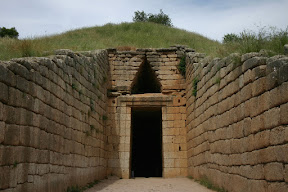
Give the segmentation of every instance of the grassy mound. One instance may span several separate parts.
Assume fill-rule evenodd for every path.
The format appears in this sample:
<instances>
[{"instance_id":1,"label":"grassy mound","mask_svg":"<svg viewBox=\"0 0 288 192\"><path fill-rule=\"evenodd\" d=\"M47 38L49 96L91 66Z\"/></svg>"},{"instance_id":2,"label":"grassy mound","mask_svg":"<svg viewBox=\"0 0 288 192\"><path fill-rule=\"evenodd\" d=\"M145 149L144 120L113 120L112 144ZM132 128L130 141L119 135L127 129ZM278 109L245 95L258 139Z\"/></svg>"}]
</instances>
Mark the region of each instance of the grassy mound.
<instances>
[{"instance_id":1,"label":"grassy mound","mask_svg":"<svg viewBox=\"0 0 288 192\"><path fill-rule=\"evenodd\" d=\"M108 24L100 26L78 29L55 35L22 40L7 38L0 38L0 60L8 60L12 58L36 56L45 56L53 54L56 49L70 49L74 51L83 51L99 49L114 48L121 47L125 49L130 47L135 48L166 48L176 44L186 45L191 48L194 48L197 52L201 52L213 57L224 57L232 53L237 52L241 54L249 52L258 52L262 49L269 50L269 55L283 54L284 50L283 46L288 43L288 27L284 30L280 30L273 28L268 28L260 29L259 32L248 31L244 31L238 35L234 34L229 34L224 37L224 43L209 39L199 34L179 29L158 24L144 22L146 23L132 23Z\"/></svg>"},{"instance_id":2,"label":"grassy mound","mask_svg":"<svg viewBox=\"0 0 288 192\"><path fill-rule=\"evenodd\" d=\"M198 34L175 28L153 23L123 23L121 24L107 24L103 26L85 28L69 31L62 34L37 38L31 39L25 39L21 40L5 38L0 39L0 60L6 60L17 57L38 56L43 56L53 54L53 51L57 49L70 49L74 51L82 51L108 48L112 47L125 46L140 48L165 48L177 44L186 45L197 50L199 52L204 52L208 54L214 54L221 44L219 42L211 40Z\"/></svg>"}]
</instances>

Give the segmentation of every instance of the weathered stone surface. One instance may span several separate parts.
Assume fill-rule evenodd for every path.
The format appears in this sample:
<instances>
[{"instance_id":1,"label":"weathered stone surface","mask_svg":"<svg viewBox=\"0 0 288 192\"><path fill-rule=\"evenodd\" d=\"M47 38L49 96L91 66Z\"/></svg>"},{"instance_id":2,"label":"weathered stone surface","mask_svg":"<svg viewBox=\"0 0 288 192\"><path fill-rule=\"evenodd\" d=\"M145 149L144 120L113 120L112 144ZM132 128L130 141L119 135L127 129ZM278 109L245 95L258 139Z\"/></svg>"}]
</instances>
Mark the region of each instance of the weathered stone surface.
<instances>
[{"instance_id":1,"label":"weathered stone surface","mask_svg":"<svg viewBox=\"0 0 288 192\"><path fill-rule=\"evenodd\" d=\"M287 56L275 56L271 58L262 57L264 53L254 53L244 54L241 58L237 55L222 59L204 58L203 54L195 53L185 46L175 46L167 49L138 49L134 51L121 51L114 49L75 53L69 50L59 50L55 52L59 55L46 58L16 59L11 62L0 62L0 172L6 173L7 168L9 177L0 176L0 180L9 183L4 186L0 181L0 189L15 187L16 191L27 188L27 192L44 190L63 191L74 184L83 185L96 179L102 179L109 173L128 179L130 174L131 132L133 108L161 108L163 151L164 160L162 169L164 177L187 176L188 173L198 178L206 174L214 183L233 191L240 188L248 191L283 190L287 185L287 151L288 125ZM149 78L159 81L160 87L159 93L145 93L131 94L131 87L136 83L137 75L150 87ZM178 65L183 54L186 53L186 79L179 74ZM148 62L148 76L143 69L144 61ZM221 76L219 86L214 80ZM58 176L65 174L65 178ZM47 180L54 182L47 184ZM27 182L34 184L28 186Z\"/></svg>"},{"instance_id":2,"label":"weathered stone surface","mask_svg":"<svg viewBox=\"0 0 288 192\"><path fill-rule=\"evenodd\" d=\"M284 45L284 54L287 55L288 55L288 44Z\"/></svg>"},{"instance_id":3,"label":"weathered stone surface","mask_svg":"<svg viewBox=\"0 0 288 192\"><path fill-rule=\"evenodd\" d=\"M279 181L283 180L284 168L282 163L269 163L264 166L265 178L266 179L270 181Z\"/></svg>"}]
</instances>

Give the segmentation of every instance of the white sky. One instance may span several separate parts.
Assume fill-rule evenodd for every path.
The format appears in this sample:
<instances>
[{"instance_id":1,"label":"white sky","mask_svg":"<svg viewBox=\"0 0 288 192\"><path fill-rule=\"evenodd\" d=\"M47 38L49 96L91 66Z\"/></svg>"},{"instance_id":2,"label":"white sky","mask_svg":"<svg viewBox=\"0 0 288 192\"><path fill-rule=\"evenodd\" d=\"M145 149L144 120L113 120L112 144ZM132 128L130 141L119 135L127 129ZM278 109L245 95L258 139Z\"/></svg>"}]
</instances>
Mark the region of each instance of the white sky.
<instances>
[{"instance_id":1,"label":"white sky","mask_svg":"<svg viewBox=\"0 0 288 192\"><path fill-rule=\"evenodd\" d=\"M8 28L15 27L20 34L20 38L33 37L54 34L64 32L68 30L85 27L100 26L109 23L131 22L135 12L137 10L155 14L159 13L160 9L170 17L175 27L199 33L211 39L215 39L221 41L223 36L228 33L239 33L246 29L256 30L260 27L269 26L285 29L288 25L288 0L120 0L52 0L0 0L0 27L4 27Z\"/></svg>"}]
</instances>

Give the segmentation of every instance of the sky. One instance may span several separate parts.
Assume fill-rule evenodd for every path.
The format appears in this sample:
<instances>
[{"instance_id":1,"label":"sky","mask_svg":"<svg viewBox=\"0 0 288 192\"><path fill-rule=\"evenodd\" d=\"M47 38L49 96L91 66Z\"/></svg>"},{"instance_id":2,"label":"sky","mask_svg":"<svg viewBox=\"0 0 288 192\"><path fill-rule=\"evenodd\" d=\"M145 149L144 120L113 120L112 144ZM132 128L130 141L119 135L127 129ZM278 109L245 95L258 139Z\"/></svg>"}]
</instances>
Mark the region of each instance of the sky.
<instances>
[{"instance_id":1,"label":"sky","mask_svg":"<svg viewBox=\"0 0 288 192\"><path fill-rule=\"evenodd\" d=\"M201 34L211 39L221 41L224 35L230 33L234 33L238 34L244 30L249 30L256 31L263 27L274 27L285 30L288 26L288 0L76 0L0 0L0 27L4 27L8 28L15 27L19 34L19 38L30 38L61 33L66 31L84 27L101 26L107 23L111 23L132 22L135 11L143 11L146 13L158 14L161 8L171 19L174 27Z\"/></svg>"}]
</instances>

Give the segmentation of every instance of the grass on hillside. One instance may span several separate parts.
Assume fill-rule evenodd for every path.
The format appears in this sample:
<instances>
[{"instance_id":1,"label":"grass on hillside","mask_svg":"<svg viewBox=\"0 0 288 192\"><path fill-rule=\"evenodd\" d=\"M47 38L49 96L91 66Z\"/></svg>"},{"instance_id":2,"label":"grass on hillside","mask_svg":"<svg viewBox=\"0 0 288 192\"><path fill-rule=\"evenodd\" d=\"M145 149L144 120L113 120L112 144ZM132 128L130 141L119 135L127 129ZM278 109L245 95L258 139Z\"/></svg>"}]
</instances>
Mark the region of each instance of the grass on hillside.
<instances>
[{"instance_id":1,"label":"grass on hillside","mask_svg":"<svg viewBox=\"0 0 288 192\"><path fill-rule=\"evenodd\" d=\"M218 50L218 54L220 55L224 55L228 53L231 53L236 52L241 53L258 52L262 50L266 50L266 51L270 56L278 54L283 54L284 52L284 45L288 43L288 26L285 30L274 28L276 27L262 27L256 32L249 30L245 30L239 34L229 34L225 36L224 37L224 43L222 47ZM229 41L225 41L225 37L228 37L226 36L230 37Z\"/></svg>"},{"instance_id":2,"label":"grass on hillside","mask_svg":"<svg viewBox=\"0 0 288 192\"><path fill-rule=\"evenodd\" d=\"M278 30L274 28L262 28L259 32L245 31L236 36L237 38L231 41L223 43L209 39L199 34L179 29L158 24L157 23L133 23L107 24L103 26L84 28L70 31L56 35L28 39L22 39L0 38L0 60L8 60L12 58L36 56L45 56L53 54L56 49L70 49L74 51L85 51L99 49L113 48L126 46L140 48L166 48L176 44L186 45L191 48L194 48L197 52L201 52L213 57L224 57L232 53L237 52L242 54L249 52L258 52L262 49L271 50L269 55L283 54L284 49L283 46L288 43L288 28L285 30Z\"/></svg>"},{"instance_id":3,"label":"grass on hillside","mask_svg":"<svg viewBox=\"0 0 288 192\"><path fill-rule=\"evenodd\" d=\"M6 60L17 57L36 56L44 56L49 54L53 54L53 51L59 49L70 49L74 51L82 51L108 48L122 46L128 46L140 48L166 48L176 44L186 45L200 52L204 52L208 54L212 54L216 51L220 44L219 42L211 40L198 34L154 23L124 23L120 24L109 24L99 27L84 28L66 32L62 34L31 39L25 39L21 40L5 38L0 39L0 60Z\"/></svg>"}]
</instances>

